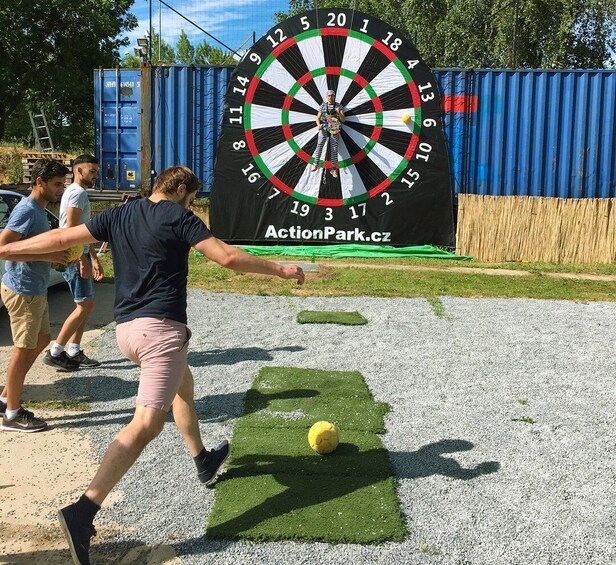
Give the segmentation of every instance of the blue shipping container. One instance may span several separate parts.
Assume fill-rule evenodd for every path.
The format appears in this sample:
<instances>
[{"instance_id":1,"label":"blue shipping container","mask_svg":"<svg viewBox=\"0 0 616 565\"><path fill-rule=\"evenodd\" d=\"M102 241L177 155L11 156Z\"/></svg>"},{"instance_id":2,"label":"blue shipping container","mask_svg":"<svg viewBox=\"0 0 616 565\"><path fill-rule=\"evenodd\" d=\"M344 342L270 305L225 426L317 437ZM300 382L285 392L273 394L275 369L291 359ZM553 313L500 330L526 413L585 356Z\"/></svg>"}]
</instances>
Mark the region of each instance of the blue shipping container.
<instances>
[{"instance_id":1,"label":"blue shipping container","mask_svg":"<svg viewBox=\"0 0 616 565\"><path fill-rule=\"evenodd\" d=\"M141 187L142 181L140 158L141 142L141 71L134 69L95 70L94 82L95 86L95 128L96 154L99 160L101 173L99 180L99 188L133 190Z\"/></svg>"},{"instance_id":2,"label":"blue shipping container","mask_svg":"<svg viewBox=\"0 0 616 565\"><path fill-rule=\"evenodd\" d=\"M616 71L594 70L555 71L543 70L435 70L443 95L444 123L451 163L452 186L455 194L551 196L565 198L616 198ZM159 171L175 163L189 166L202 180L204 193L208 193L212 184L217 141L224 110L224 96L234 67L170 66L147 69L100 70L95 72L96 144L101 163L101 184L104 189L127 190L149 184L150 170Z\"/></svg>"},{"instance_id":3,"label":"blue shipping container","mask_svg":"<svg viewBox=\"0 0 616 565\"><path fill-rule=\"evenodd\" d=\"M208 194L212 183L216 146L223 114L225 92L233 72L234 67L182 66L178 65L137 69L105 70L95 71L96 145L101 165L101 185L102 189L131 190L150 185L150 176L172 165L184 165L190 167L203 182L203 192ZM136 128L128 130L122 118L128 114L137 116ZM127 162L138 164L133 183L126 175ZM134 85L134 91L129 93L126 87L127 83ZM107 176L108 169L117 174Z\"/></svg>"}]
</instances>

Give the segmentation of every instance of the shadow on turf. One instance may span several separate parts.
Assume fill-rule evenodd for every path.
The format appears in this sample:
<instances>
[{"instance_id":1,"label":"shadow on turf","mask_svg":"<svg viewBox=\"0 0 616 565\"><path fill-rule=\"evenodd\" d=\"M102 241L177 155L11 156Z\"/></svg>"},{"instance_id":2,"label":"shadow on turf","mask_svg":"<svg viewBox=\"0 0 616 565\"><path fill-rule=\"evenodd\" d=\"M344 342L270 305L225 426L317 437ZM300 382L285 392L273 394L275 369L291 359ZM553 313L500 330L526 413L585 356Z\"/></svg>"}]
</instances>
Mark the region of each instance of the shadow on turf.
<instances>
[{"instance_id":1,"label":"shadow on turf","mask_svg":"<svg viewBox=\"0 0 616 565\"><path fill-rule=\"evenodd\" d=\"M245 405L244 401L247 395L243 393L234 393L209 395L195 400L196 409L199 420L205 422L218 422L225 421L231 418L266 409L271 401L278 399L301 398L313 397L319 394L318 391L311 389L295 389L287 390L276 393L264 394L254 389L249 390L250 398L250 403Z\"/></svg>"},{"instance_id":2,"label":"shadow on turf","mask_svg":"<svg viewBox=\"0 0 616 565\"><path fill-rule=\"evenodd\" d=\"M322 474L328 474L324 467L319 475L290 474L289 469L308 469L314 461L314 457L296 457L273 455L256 455L244 456L232 462L239 467L232 468L220 478L218 482L229 481L242 477L253 477L257 474L270 475L280 484L286 486L286 490L267 499L240 515L207 529L206 536L213 539L237 539L250 536L241 535L264 521L338 498L378 483L390 477L387 466L379 465L377 461L383 454L383 449L361 451L353 444L341 443L336 452L339 458L352 458L353 466L359 472L339 476L342 480L322 482ZM426 445L413 452L390 452L389 457L394 466L396 479L413 479L439 475L460 480L468 480L499 471L500 463L493 461L484 462L472 468L464 468L453 458L444 456L445 454L471 450L475 445L467 440L445 439L438 442ZM317 483L320 488L312 488L312 483ZM337 458L333 455L330 461L335 462Z\"/></svg>"}]
</instances>

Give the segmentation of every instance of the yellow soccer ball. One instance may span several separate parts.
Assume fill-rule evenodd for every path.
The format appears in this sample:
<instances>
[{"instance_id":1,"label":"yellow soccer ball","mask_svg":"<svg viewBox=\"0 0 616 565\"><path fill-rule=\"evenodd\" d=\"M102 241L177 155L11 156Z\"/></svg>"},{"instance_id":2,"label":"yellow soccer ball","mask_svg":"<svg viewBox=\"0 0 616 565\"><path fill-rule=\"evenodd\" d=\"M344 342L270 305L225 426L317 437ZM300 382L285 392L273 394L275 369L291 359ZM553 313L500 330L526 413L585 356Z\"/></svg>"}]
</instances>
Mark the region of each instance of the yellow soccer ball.
<instances>
[{"instance_id":1,"label":"yellow soccer ball","mask_svg":"<svg viewBox=\"0 0 616 565\"><path fill-rule=\"evenodd\" d=\"M407 113L403 113L401 116L401 118L402 122L406 124L407 123L411 120L411 116Z\"/></svg>"},{"instance_id":2,"label":"yellow soccer ball","mask_svg":"<svg viewBox=\"0 0 616 565\"><path fill-rule=\"evenodd\" d=\"M339 438L338 431L335 425L326 421L319 421L310 428L308 436L308 441L311 448L319 454L325 454L333 452L337 447L339 443Z\"/></svg>"},{"instance_id":3,"label":"yellow soccer ball","mask_svg":"<svg viewBox=\"0 0 616 565\"><path fill-rule=\"evenodd\" d=\"M75 261L79 259L83 255L84 251L83 245L79 244L81 245L76 245L71 247L66 251L67 255L67 261L70 263Z\"/></svg>"}]
</instances>

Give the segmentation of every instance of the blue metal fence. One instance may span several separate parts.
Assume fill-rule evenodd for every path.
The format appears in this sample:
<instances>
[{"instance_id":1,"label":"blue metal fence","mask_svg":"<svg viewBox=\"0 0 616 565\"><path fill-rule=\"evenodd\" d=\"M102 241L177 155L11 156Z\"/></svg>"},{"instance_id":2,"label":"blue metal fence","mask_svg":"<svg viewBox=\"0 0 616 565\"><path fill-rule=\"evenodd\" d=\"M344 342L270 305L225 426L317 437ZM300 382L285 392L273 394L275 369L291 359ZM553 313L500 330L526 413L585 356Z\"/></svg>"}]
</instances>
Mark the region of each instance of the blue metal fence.
<instances>
[{"instance_id":1,"label":"blue metal fence","mask_svg":"<svg viewBox=\"0 0 616 565\"><path fill-rule=\"evenodd\" d=\"M435 70L443 94L444 124L451 162L452 184L455 194L552 196L566 198L616 198L616 71L591 70L573 71L526 70ZM171 66L152 68L150 149L153 169L159 171L173 164L183 164L192 168L202 180L204 192L208 193L212 183L216 148L223 112L225 92L234 67L197 67ZM102 157L103 188L128 189L140 182L139 152L144 150L139 141L138 108L139 70L115 70L96 71L96 133L97 149Z\"/></svg>"},{"instance_id":2,"label":"blue metal fence","mask_svg":"<svg viewBox=\"0 0 616 565\"><path fill-rule=\"evenodd\" d=\"M483 195L520 195L571 198L616 198L616 71L472 70L466 71L436 71L444 94L463 92L474 99L477 109L459 117L457 113L446 112L445 120L452 160L455 191Z\"/></svg>"}]
</instances>

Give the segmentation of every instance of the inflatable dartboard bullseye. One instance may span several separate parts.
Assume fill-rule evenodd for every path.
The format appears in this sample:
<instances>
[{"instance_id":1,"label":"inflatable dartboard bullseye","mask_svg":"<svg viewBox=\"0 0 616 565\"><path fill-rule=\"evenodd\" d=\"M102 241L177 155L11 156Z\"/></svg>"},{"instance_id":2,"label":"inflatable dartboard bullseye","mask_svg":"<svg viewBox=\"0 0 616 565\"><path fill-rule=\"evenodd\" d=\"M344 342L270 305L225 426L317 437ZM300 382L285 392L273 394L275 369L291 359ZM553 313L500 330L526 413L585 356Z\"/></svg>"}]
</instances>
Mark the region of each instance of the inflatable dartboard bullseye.
<instances>
[{"instance_id":1,"label":"inflatable dartboard bullseye","mask_svg":"<svg viewBox=\"0 0 616 565\"><path fill-rule=\"evenodd\" d=\"M448 157L443 130L439 89L435 77L414 48L399 32L376 18L349 9L321 9L290 18L272 29L243 56L229 84L211 194L211 227L218 238L237 243L321 244L360 243L406 245L420 244L453 245L452 200ZM333 90L345 116L337 136L337 162L329 134L319 161L315 159L319 134L315 121L329 90ZM338 167L338 176L327 174Z\"/></svg>"}]
</instances>

